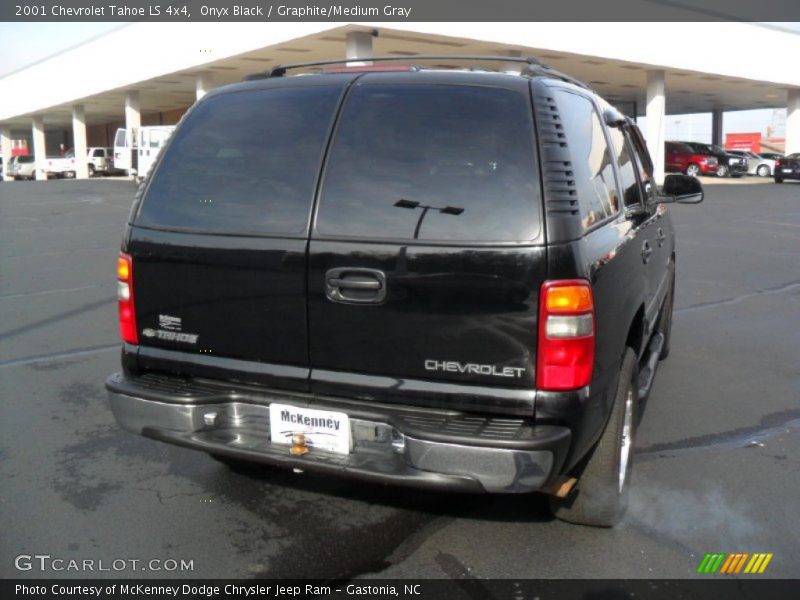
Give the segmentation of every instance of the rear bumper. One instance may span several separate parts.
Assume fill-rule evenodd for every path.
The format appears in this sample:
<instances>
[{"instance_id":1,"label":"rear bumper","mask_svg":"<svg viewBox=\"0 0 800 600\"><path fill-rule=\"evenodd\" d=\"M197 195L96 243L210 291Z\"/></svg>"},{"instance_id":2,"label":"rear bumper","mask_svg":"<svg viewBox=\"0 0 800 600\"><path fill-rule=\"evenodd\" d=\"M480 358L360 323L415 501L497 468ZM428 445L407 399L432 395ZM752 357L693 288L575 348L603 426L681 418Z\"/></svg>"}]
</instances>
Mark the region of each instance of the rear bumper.
<instances>
[{"instance_id":1,"label":"rear bumper","mask_svg":"<svg viewBox=\"0 0 800 600\"><path fill-rule=\"evenodd\" d=\"M536 426L522 419L498 419L454 412L392 407L333 398L321 398L305 394L283 394L218 386L204 380L197 393L181 393L167 399L164 390L116 373L106 382L112 410L117 421L124 429L154 439L215 454L282 467L349 477L364 480L424 488L474 492L517 493L539 490L558 474L569 449L571 436L567 427L549 425ZM342 455L316 450L300 456L290 454L288 446L270 442L270 405L273 401L303 407L346 412L349 416L353 443L350 454Z\"/></svg>"}]
</instances>

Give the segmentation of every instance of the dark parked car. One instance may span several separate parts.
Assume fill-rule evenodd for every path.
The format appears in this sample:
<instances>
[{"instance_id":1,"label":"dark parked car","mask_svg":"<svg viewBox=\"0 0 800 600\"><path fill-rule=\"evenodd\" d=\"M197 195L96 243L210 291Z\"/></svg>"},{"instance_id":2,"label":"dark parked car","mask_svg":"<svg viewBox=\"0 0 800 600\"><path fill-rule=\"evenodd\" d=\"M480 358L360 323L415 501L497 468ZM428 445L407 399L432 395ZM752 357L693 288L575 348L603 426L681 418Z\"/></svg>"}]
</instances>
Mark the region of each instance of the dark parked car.
<instances>
[{"instance_id":1,"label":"dark parked car","mask_svg":"<svg viewBox=\"0 0 800 600\"><path fill-rule=\"evenodd\" d=\"M204 451L224 462L248 461L375 482L474 492L548 492L556 517L575 522L610 527L622 517L628 494L639 403L650 391L659 360L669 353L675 266L675 239L667 202L701 202L703 189L695 178L671 174L657 190L645 144L637 127L584 85L531 61L520 75L486 71L354 67L304 76L286 76L286 68L209 93L185 116L134 202L118 262L119 323L123 340L122 369L107 380L112 410L122 427L150 438Z\"/></svg>"},{"instance_id":2,"label":"dark parked car","mask_svg":"<svg viewBox=\"0 0 800 600\"><path fill-rule=\"evenodd\" d=\"M717 176L722 177L740 177L746 174L748 169L748 163L746 158L734 155L729 153L723 148L717 145L694 142L683 142L697 152L713 155L717 158L719 165L717 172Z\"/></svg>"},{"instance_id":3,"label":"dark parked car","mask_svg":"<svg viewBox=\"0 0 800 600\"><path fill-rule=\"evenodd\" d=\"M800 179L800 153L793 153L776 160L775 162L774 175L774 181L777 183L781 183L787 179Z\"/></svg>"},{"instance_id":4,"label":"dark parked car","mask_svg":"<svg viewBox=\"0 0 800 600\"><path fill-rule=\"evenodd\" d=\"M698 152L686 144L679 142L665 142L665 170L668 172L675 172L684 173L691 176L708 175L716 175L719 165L717 158L711 154Z\"/></svg>"}]
</instances>

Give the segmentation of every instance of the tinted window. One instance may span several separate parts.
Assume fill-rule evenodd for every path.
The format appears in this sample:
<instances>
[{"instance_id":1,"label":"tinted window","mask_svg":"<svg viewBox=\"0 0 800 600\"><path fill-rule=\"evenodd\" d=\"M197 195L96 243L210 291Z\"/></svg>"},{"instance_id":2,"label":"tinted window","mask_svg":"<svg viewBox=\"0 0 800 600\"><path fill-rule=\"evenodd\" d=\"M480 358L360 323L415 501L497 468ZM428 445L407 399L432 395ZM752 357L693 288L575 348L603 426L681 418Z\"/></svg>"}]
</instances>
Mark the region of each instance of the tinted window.
<instances>
[{"instance_id":1,"label":"tinted window","mask_svg":"<svg viewBox=\"0 0 800 600\"><path fill-rule=\"evenodd\" d=\"M695 154L695 149L690 146L686 144L672 142L668 142L666 146L667 146L668 150L674 152L678 152L686 154Z\"/></svg>"},{"instance_id":2,"label":"tinted window","mask_svg":"<svg viewBox=\"0 0 800 600\"><path fill-rule=\"evenodd\" d=\"M34 156L32 155L22 155L17 158L17 161L19 164L32 163L34 162Z\"/></svg>"},{"instance_id":3,"label":"tinted window","mask_svg":"<svg viewBox=\"0 0 800 600\"><path fill-rule=\"evenodd\" d=\"M650 201L656 200L657 188L653 181L652 162L643 137L638 129L634 125L630 129L625 129L625 134L639 177L639 183L642 189L642 196Z\"/></svg>"},{"instance_id":4,"label":"tinted window","mask_svg":"<svg viewBox=\"0 0 800 600\"><path fill-rule=\"evenodd\" d=\"M538 177L533 146L534 137L529 96L501 88L439 85L373 85L356 86L348 98L330 155L322 189L316 229L322 234L336 236L453 241L525 241L537 238L539 231Z\"/></svg>"},{"instance_id":5,"label":"tinted window","mask_svg":"<svg viewBox=\"0 0 800 600\"><path fill-rule=\"evenodd\" d=\"M95 149L93 152L93 157L104 157L105 155L105 153L103 149Z\"/></svg>"},{"instance_id":6,"label":"tinted window","mask_svg":"<svg viewBox=\"0 0 800 600\"><path fill-rule=\"evenodd\" d=\"M584 227L588 229L595 224L619 212L619 203L612 161L612 155L604 134L602 124L591 102L583 96L558 89L556 95L573 164L578 200Z\"/></svg>"},{"instance_id":7,"label":"tinted window","mask_svg":"<svg viewBox=\"0 0 800 600\"><path fill-rule=\"evenodd\" d=\"M636 175L637 166L634 163L631 156L626 138L621 129L612 127L609 130L611 140L615 156L619 169L623 194L623 201L626 206L630 206L640 204L642 200L640 187Z\"/></svg>"},{"instance_id":8,"label":"tinted window","mask_svg":"<svg viewBox=\"0 0 800 600\"><path fill-rule=\"evenodd\" d=\"M340 91L330 87L303 87L232 93L211 98L196 107L177 132L150 184L137 221L141 225L191 229L219 233L298 233L305 230L326 137Z\"/></svg>"}]
</instances>

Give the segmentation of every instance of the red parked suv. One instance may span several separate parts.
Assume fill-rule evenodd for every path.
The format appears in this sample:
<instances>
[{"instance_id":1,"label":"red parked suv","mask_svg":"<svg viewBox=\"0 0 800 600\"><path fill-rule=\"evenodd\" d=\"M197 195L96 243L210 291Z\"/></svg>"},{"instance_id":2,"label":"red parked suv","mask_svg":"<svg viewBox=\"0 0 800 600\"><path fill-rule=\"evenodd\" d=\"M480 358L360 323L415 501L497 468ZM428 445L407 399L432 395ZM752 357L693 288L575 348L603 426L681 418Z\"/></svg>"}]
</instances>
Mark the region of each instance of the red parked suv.
<instances>
[{"instance_id":1,"label":"red parked suv","mask_svg":"<svg viewBox=\"0 0 800 600\"><path fill-rule=\"evenodd\" d=\"M668 172L679 172L694 176L705 175L715 175L720 167L717 158L711 155L699 153L686 144L677 142L665 142L665 170Z\"/></svg>"}]
</instances>

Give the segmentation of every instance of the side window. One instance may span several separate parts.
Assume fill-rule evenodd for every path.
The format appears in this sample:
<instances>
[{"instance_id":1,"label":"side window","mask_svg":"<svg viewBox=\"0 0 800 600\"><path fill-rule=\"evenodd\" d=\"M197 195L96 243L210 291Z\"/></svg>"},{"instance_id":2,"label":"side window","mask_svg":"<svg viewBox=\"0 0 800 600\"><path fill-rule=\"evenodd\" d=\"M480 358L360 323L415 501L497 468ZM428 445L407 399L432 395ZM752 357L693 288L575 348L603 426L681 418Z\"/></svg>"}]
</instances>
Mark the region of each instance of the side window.
<instances>
[{"instance_id":1,"label":"side window","mask_svg":"<svg viewBox=\"0 0 800 600\"><path fill-rule=\"evenodd\" d=\"M656 186L653 181L652 176L652 164L643 140L640 133L636 129L626 130L625 135L628 140L639 177L639 183L641 187L642 197L649 200L654 200L656 195Z\"/></svg>"},{"instance_id":2,"label":"side window","mask_svg":"<svg viewBox=\"0 0 800 600\"><path fill-rule=\"evenodd\" d=\"M618 193L614 174L612 152L607 142L600 119L591 101L585 97L565 90L557 90L555 93L564 125L565 134L572 158L579 206L584 228L589 229L595 224L618 213L619 209Z\"/></svg>"},{"instance_id":3,"label":"side window","mask_svg":"<svg viewBox=\"0 0 800 600\"><path fill-rule=\"evenodd\" d=\"M168 138L171 132L163 130L152 130L150 133L150 140L149 142L150 148L160 148Z\"/></svg>"},{"instance_id":4,"label":"side window","mask_svg":"<svg viewBox=\"0 0 800 600\"><path fill-rule=\"evenodd\" d=\"M621 187L623 191L623 202L626 207L641 204L642 200L641 188L635 172L642 169L639 165L635 165L629 147L626 136L620 128L612 127L609 132L617 163L619 167Z\"/></svg>"}]
</instances>

